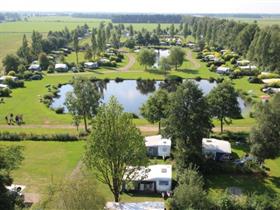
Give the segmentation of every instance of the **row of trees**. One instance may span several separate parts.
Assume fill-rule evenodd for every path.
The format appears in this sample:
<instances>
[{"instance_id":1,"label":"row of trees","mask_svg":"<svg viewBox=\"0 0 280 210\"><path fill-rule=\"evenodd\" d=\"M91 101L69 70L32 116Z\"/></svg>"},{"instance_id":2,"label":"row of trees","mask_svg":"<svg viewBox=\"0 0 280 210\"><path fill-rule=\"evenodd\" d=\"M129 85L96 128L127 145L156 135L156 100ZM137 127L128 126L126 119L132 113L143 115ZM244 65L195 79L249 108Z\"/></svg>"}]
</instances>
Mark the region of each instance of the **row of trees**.
<instances>
[{"instance_id":1,"label":"row of trees","mask_svg":"<svg viewBox=\"0 0 280 210\"><path fill-rule=\"evenodd\" d=\"M185 21L192 30L192 34L196 39L198 41L203 41L210 46L214 46L224 48L228 48L233 50L245 57L247 57L253 61L258 65L263 68L270 71L275 71L280 69L280 49L279 45L280 41L280 29L278 25L269 26L262 28L259 27L257 23L248 23L238 22L231 20L220 19L205 17L186 17Z\"/></svg>"}]
</instances>

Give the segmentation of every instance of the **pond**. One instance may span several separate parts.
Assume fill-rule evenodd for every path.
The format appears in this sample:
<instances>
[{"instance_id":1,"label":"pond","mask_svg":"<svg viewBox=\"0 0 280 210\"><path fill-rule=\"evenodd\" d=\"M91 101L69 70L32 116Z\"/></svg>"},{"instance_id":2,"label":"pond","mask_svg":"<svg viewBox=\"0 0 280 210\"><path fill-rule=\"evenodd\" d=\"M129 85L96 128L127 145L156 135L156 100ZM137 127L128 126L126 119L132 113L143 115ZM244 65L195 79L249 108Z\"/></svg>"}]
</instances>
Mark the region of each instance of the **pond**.
<instances>
[{"instance_id":1,"label":"pond","mask_svg":"<svg viewBox=\"0 0 280 210\"><path fill-rule=\"evenodd\" d=\"M139 116L140 114L140 107L145 103L147 99L155 90L159 88L161 81L145 80L125 80L121 82L117 82L111 79L105 86L106 86L103 93L104 96L102 100L103 103L107 103L111 96L115 96L120 104L124 107L124 111L128 112L133 113ZM64 107L66 113L67 110L64 104L67 92L73 91L72 85L68 84L60 87L58 92L59 98L54 98L52 105L51 103L51 108L55 108ZM195 81L199 86L199 88L205 93L203 94L208 94L216 85L216 83L211 83L207 80L202 80L200 81ZM241 110L247 110L244 101L240 98L238 99Z\"/></svg>"}]
</instances>

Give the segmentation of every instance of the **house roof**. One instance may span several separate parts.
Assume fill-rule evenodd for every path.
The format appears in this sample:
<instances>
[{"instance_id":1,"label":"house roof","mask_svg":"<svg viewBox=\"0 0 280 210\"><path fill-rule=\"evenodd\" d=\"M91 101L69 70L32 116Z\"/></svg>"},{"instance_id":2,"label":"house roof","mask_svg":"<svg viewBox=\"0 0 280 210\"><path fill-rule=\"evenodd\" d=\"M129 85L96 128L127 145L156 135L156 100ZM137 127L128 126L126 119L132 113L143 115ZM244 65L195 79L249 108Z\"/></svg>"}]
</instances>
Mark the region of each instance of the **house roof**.
<instances>
[{"instance_id":1,"label":"house roof","mask_svg":"<svg viewBox=\"0 0 280 210\"><path fill-rule=\"evenodd\" d=\"M226 153L230 154L231 152L231 146L229 142L228 141L220 140L212 138L203 138L202 143L202 147L204 152L213 152Z\"/></svg>"},{"instance_id":2,"label":"house roof","mask_svg":"<svg viewBox=\"0 0 280 210\"><path fill-rule=\"evenodd\" d=\"M2 81L7 79L16 80L17 78L18 77L10 76L2 76L1 75L0 80L2 80Z\"/></svg>"},{"instance_id":3,"label":"house roof","mask_svg":"<svg viewBox=\"0 0 280 210\"><path fill-rule=\"evenodd\" d=\"M133 173L129 175L129 178L133 180L134 181L139 181L143 180L148 181L152 181L160 179L172 179L172 165L164 165L158 164L160 165L151 165L147 167L141 167ZM133 167L129 167L128 170L128 174L131 169L136 169ZM125 180L127 177L127 173L124 177Z\"/></svg>"},{"instance_id":4,"label":"house roof","mask_svg":"<svg viewBox=\"0 0 280 210\"><path fill-rule=\"evenodd\" d=\"M145 143L146 147L159 146L171 146L171 139L168 139L164 138L160 135L154 135L156 136L151 136L145 137Z\"/></svg>"}]
</instances>

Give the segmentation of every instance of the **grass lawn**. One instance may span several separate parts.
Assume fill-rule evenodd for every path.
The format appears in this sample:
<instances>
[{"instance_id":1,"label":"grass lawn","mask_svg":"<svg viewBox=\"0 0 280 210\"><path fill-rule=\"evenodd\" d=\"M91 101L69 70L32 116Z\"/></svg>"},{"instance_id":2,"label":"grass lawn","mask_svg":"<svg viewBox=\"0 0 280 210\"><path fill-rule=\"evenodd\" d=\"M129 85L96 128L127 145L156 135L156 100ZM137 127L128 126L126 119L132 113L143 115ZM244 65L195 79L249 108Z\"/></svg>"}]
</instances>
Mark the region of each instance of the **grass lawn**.
<instances>
[{"instance_id":1,"label":"grass lawn","mask_svg":"<svg viewBox=\"0 0 280 210\"><path fill-rule=\"evenodd\" d=\"M280 193L280 157L275 160L266 160L265 165L268 169L268 177L264 178L251 176L244 176L226 175L222 175L208 176L206 180L207 180L207 184L209 188L209 192L214 196L218 195L225 189L229 187L240 187L244 192L249 193L262 193L266 192L271 193ZM235 153L240 157L244 157L245 153L249 151L249 147L237 146L232 145L233 153Z\"/></svg>"},{"instance_id":2,"label":"grass lawn","mask_svg":"<svg viewBox=\"0 0 280 210\"><path fill-rule=\"evenodd\" d=\"M85 142L81 141L77 142L36 142L32 141L14 142L6 142L0 141L0 145L4 145L8 146L15 145L19 145L24 147L24 156L25 158L20 168L12 172L15 184L27 185L26 192L38 193L43 195L47 192L47 188L52 183L59 183L65 179L65 177L70 176L72 171L74 170L82 156L84 151ZM137 195L135 196L127 194L122 194L122 200L125 201L136 202L154 200L159 200L161 199L160 195ZM112 201L113 197L109 189L105 184L98 182L98 188L108 201ZM94 175L92 178L95 179Z\"/></svg>"},{"instance_id":3,"label":"grass lawn","mask_svg":"<svg viewBox=\"0 0 280 210\"><path fill-rule=\"evenodd\" d=\"M44 193L46 189L51 182L58 182L64 179L65 177L70 175L72 171L76 166L78 162L82 156L84 145L84 141L74 142L40 142L24 141L22 142L0 142L0 145L19 145L24 147L24 160L21 165L19 169L13 171L12 175L14 179L14 183L18 184L22 184L27 186L26 192Z\"/></svg>"}]
</instances>

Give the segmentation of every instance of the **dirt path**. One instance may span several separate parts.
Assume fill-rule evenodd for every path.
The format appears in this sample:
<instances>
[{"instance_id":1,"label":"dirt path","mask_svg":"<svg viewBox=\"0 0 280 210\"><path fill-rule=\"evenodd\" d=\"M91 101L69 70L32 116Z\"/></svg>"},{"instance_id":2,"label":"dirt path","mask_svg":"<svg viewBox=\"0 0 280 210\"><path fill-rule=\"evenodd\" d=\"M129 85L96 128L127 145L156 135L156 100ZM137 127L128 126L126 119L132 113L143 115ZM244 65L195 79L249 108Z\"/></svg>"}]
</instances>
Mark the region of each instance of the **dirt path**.
<instances>
[{"instance_id":1,"label":"dirt path","mask_svg":"<svg viewBox=\"0 0 280 210\"><path fill-rule=\"evenodd\" d=\"M188 50L186 55L186 59L192 63L194 69L199 69L201 66L201 64L194 58L193 57L192 51L190 50Z\"/></svg>"},{"instance_id":2,"label":"dirt path","mask_svg":"<svg viewBox=\"0 0 280 210\"><path fill-rule=\"evenodd\" d=\"M123 67L118 69L120 71L129 71L131 67L135 64L136 60L133 54L129 53L127 53L128 59L129 61L127 65Z\"/></svg>"}]
</instances>

